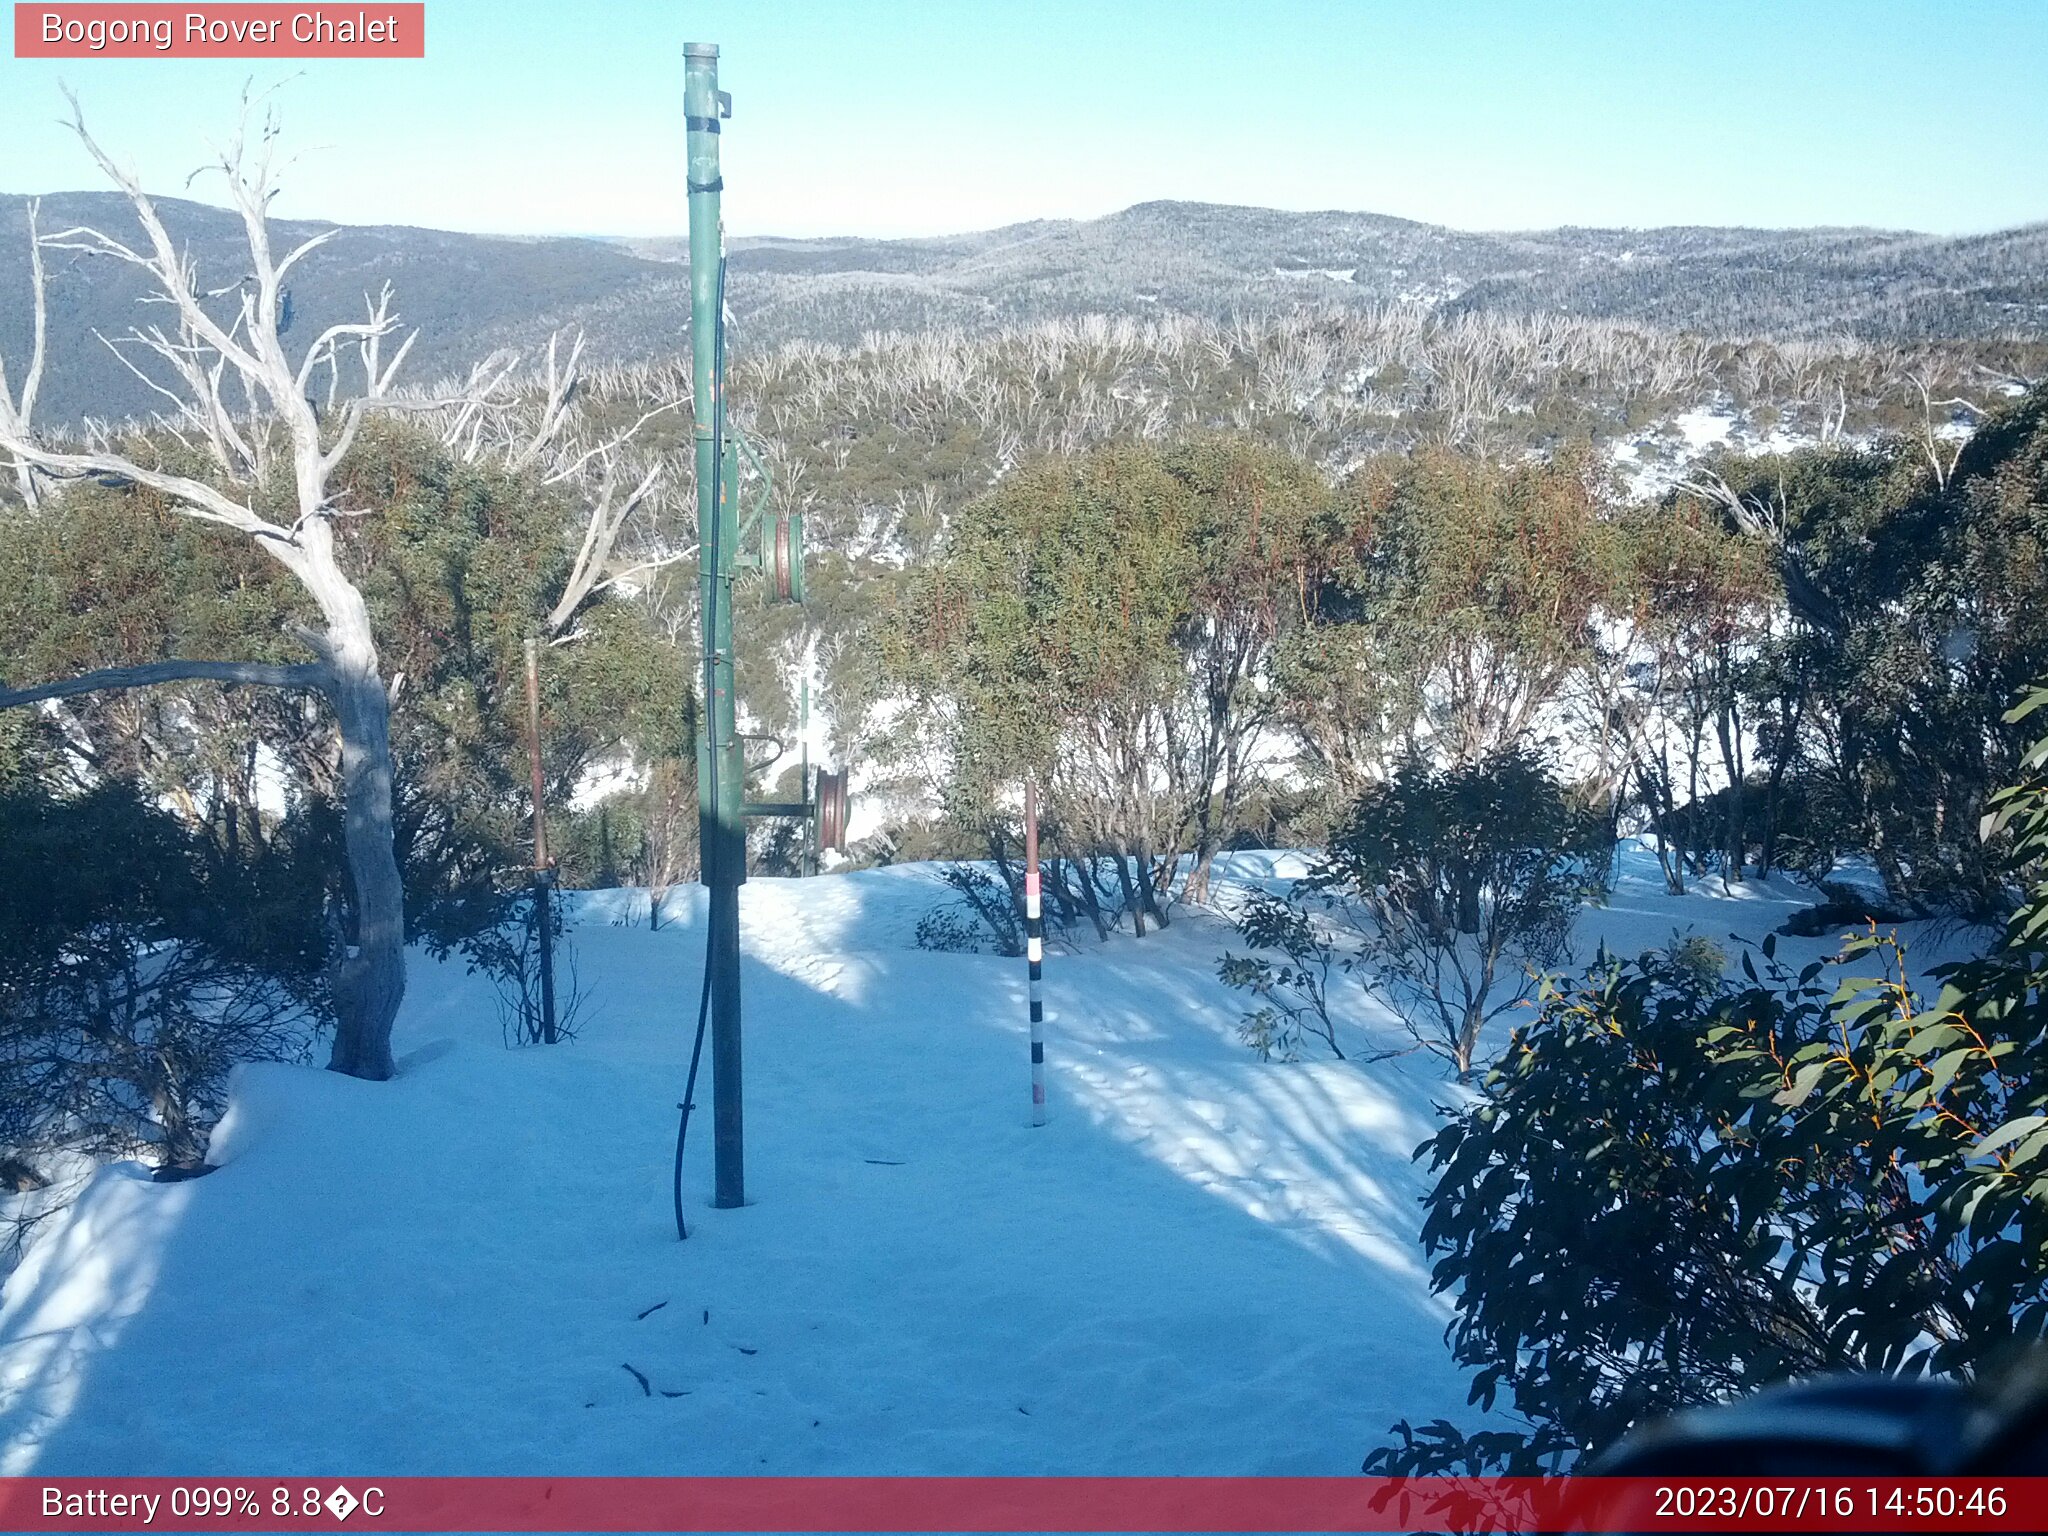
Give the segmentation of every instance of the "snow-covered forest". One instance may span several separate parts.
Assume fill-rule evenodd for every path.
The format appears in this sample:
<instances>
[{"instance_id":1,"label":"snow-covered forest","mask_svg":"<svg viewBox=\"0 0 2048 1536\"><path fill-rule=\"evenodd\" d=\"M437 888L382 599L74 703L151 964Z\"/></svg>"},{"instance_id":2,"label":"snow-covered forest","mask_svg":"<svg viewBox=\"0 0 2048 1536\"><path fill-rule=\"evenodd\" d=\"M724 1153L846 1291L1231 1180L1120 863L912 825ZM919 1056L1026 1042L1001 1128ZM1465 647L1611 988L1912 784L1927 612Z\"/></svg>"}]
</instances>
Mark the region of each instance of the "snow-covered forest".
<instances>
[{"instance_id":1,"label":"snow-covered forest","mask_svg":"<svg viewBox=\"0 0 2048 1536\"><path fill-rule=\"evenodd\" d=\"M328 236L273 233L274 134L253 120L221 153L240 244L224 271L200 270L141 184L75 114L77 140L118 194L69 228L25 206L27 341L0 361L0 1472L1324 1473L1566 1469L1656 1414L1834 1368L1969 1375L2048 1331L2048 713L2048 386L2037 326L1902 320L1863 337L1777 323L1690 328L1551 310L1310 299L1235 315L1094 313L808 337L734 315L728 410L761 447L769 518L802 514L808 600L780 605L750 576L735 616L750 803L801 798L801 760L850 774L853 824L818 873L795 823L757 825L742 906L751 1205L709 1207L709 1138L690 1144L687 1244L669 1227L669 1156L704 966L696 742L702 702L689 352L622 357L569 327L426 377L397 273L357 312L295 313ZM114 265L154 300L109 347L159 398L148 417L39 412L47 381L98 340L68 325L58 260ZM1024 787L1042 808L1050 1123L1031 1125L1026 1027Z\"/></svg>"}]
</instances>

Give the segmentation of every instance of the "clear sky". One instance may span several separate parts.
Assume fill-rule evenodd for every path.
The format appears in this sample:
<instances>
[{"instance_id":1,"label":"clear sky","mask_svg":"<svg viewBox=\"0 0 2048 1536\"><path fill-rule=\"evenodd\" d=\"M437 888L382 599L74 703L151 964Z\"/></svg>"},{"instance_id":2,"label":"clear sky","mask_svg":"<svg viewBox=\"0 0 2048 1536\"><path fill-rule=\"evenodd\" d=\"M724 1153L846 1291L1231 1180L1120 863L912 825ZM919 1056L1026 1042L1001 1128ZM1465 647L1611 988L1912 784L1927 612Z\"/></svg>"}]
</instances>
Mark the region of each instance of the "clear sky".
<instances>
[{"instance_id":1,"label":"clear sky","mask_svg":"<svg viewBox=\"0 0 2048 1536\"><path fill-rule=\"evenodd\" d=\"M904 235L976 229L1034 217L1099 215L1153 197L1375 211L1471 228L1668 224L1868 224L1957 233L2048 219L2048 0L799 0L430 0L424 62L309 62L281 95L289 144L304 152L277 206L282 214L513 233L673 234L683 227L680 46L688 39L722 44L722 81L737 103L725 140L728 225L737 233ZM162 191L177 191L227 123L250 64L196 60L18 60L0 56L0 192L36 192L96 185L97 172L58 123L60 79L78 88L96 133Z\"/></svg>"}]
</instances>

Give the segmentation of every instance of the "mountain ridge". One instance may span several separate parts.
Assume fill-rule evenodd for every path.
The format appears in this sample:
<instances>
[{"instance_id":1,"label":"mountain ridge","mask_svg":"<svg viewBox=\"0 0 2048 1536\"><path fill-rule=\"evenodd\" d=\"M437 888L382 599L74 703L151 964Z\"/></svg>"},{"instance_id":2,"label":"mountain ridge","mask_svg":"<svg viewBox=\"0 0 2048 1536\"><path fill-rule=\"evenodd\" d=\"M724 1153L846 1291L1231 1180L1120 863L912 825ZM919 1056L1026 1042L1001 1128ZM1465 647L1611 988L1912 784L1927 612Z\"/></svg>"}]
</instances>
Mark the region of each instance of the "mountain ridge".
<instances>
[{"instance_id":1,"label":"mountain ridge","mask_svg":"<svg viewBox=\"0 0 2048 1536\"><path fill-rule=\"evenodd\" d=\"M875 331L985 330L1070 315L1228 314L1321 305L1411 306L1446 318L1482 312L1563 314L1719 335L1851 335L1874 341L2048 337L2048 221L1959 237L1867 227L1759 228L1704 225L1472 232L1361 210L1296 211L1154 199L1093 220L1031 220L986 230L913 238L746 236L730 240L732 313L749 348L798 339L847 344ZM281 240L332 228L339 233L293 275L295 309L308 327L360 316L364 294L391 280L402 316L423 331L408 369L415 382L458 373L500 346L531 348L560 326L582 327L594 358L628 361L669 353L685 344L689 301L685 242L678 238L475 235L411 225L338 225L318 220L278 219ZM146 414L155 398L91 333L117 336L135 322L142 286L132 268L75 252L49 252L52 354L40 416L45 423ZM17 377L30 339L25 197L0 195L0 349ZM214 287L246 263L237 215L209 204L165 196L156 206ZM47 193L40 200L45 234L82 223L132 230L135 220L118 192Z\"/></svg>"}]
</instances>

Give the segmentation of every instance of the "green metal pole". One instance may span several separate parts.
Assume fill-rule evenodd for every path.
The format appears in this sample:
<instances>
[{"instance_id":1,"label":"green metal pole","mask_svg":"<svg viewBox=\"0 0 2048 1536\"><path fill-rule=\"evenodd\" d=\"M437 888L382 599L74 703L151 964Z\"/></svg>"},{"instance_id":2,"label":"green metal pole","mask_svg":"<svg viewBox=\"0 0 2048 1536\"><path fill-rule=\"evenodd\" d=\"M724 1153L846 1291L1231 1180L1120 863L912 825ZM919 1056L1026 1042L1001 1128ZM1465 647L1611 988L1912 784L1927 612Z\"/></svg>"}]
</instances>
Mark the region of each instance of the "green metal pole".
<instances>
[{"instance_id":1,"label":"green metal pole","mask_svg":"<svg viewBox=\"0 0 2048 1536\"><path fill-rule=\"evenodd\" d=\"M736 732L732 611L733 574L737 535L734 487L720 489L723 425L723 239L720 206L720 123L731 103L717 88L718 47L693 42L684 49L697 506L700 531L700 597L704 674L698 750L701 872L709 897L709 998L714 1084L714 1204L721 1209L745 1204L744 1185L738 887L745 879L743 746Z\"/></svg>"},{"instance_id":2,"label":"green metal pole","mask_svg":"<svg viewBox=\"0 0 2048 1536\"><path fill-rule=\"evenodd\" d=\"M808 752L809 718L809 686L807 675L800 680L800 704L799 719L800 741L800 800L811 808L804 821L800 861L800 874L807 877L817 874L817 821Z\"/></svg>"}]
</instances>

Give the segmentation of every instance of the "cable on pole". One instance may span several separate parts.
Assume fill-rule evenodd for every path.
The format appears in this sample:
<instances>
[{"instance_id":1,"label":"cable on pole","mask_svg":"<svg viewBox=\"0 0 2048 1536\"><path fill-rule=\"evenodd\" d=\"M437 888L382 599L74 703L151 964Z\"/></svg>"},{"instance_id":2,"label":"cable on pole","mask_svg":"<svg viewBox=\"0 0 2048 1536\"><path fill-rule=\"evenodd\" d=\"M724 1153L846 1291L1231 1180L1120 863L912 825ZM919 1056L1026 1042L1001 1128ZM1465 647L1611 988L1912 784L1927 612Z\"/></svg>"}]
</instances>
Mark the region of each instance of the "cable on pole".
<instances>
[{"instance_id":1,"label":"cable on pole","mask_svg":"<svg viewBox=\"0 0 2048 1536\"><path fill-rule=\"evenodd\" d=\"M694 1093L709 1014L711 950L708 923L704 970L704 978L694 1044L686 1085L685 1098L679 1106L680 1116L674 1163L672 1190L675 1222L679 1240L686 1240L689 1236L683 1212L682 1185L683 1161L690 1115L694 1105Z\"/></svg>"}]
</instances>

